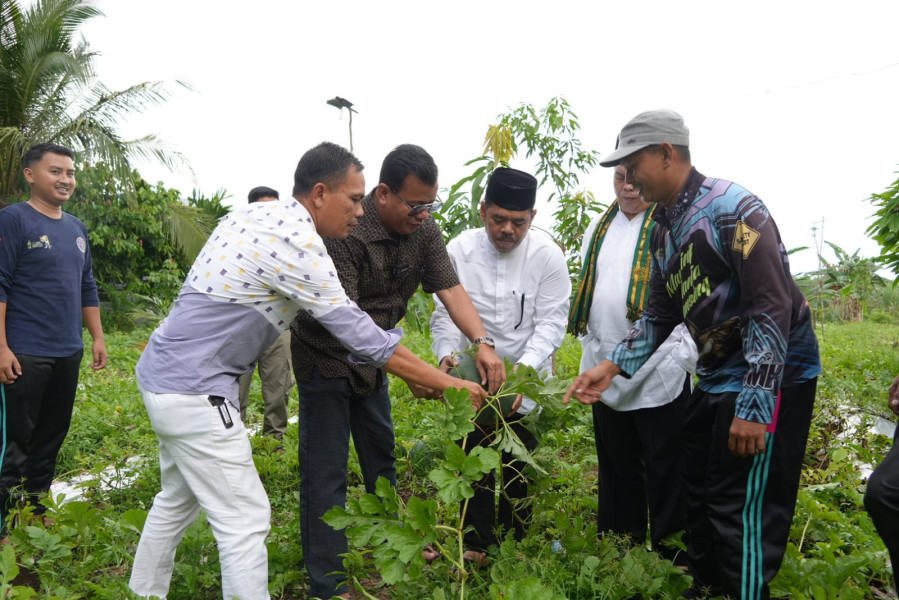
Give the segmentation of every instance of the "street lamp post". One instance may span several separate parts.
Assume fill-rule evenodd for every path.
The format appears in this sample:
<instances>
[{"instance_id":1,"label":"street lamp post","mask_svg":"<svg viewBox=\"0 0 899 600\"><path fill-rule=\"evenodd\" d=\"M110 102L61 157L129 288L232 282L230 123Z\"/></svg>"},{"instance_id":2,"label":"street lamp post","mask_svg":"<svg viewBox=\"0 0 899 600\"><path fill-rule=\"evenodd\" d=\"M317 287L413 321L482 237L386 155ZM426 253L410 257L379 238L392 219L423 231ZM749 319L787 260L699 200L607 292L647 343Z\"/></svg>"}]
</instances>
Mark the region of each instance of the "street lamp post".
<instances>
[{"instance_id":1,"label":"street lamp post","mask_svg":"<svg viewBox=\"0 0 899 600\"><path fill-rule=\"evenodd\" d=\"M350 150L353 153L352 119L352 114L358 111L352 109L353 103L344 98L337 96L329 100L326 103L341 110L344 108L348 109L349 115L349 128Z\"/></svg>"}]
</instances>

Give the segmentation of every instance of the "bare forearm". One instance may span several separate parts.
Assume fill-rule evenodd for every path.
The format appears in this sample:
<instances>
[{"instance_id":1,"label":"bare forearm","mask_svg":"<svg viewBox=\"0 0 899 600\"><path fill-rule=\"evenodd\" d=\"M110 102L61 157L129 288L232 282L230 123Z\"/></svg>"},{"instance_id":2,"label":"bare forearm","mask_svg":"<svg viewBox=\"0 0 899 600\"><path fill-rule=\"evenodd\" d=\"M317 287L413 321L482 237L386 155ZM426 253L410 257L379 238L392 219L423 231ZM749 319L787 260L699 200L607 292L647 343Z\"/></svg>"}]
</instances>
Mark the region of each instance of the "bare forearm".
<instances>
[{"instance_id":1,"label":"bare forearm","mask_svg":"<svg viewBox=\"0 0 899 600\"><path fill-rule=\"evenodd\" d=\"M5 323L7 311L7 304L4 302L0 302L0 383L8 384L13 383L22 372L21 367L15 355L8 346L8 342L6 334Z\"/></svg>"},{"instance_id":2,"label":"bare forearm","mask_svg":"<svg viewBox=\"0 0 899 600\"><path fill-rule=\"evenodd\" d=\"M104 341L104 337L101 320L101 315L99 307L82 307L82 317L84 324L94 341Z\"/></svg>"},{"instance_id":3,"label":"bare forearm","mask_svg":"<svg viewBox=\"0 0 899 600\"><path fill-rule=\"evenodd\" d=\"M427 364L403 345L398 345L394 353L383 366L384 370L401 378L408 382L440 390L453 386L458 385L459 381L455 378Z\"/></svg>"},{"instance_id":4,"label":"bare forearm","mask_svg":"<svg viewBox=\"0 0 899 600\"><path fill-rule=\"evenodd\" d=\"M5 324L7 309L7 302L0 302L0 349L8 348L8 344L7 340Z\"/></svg>"}]
</instances>

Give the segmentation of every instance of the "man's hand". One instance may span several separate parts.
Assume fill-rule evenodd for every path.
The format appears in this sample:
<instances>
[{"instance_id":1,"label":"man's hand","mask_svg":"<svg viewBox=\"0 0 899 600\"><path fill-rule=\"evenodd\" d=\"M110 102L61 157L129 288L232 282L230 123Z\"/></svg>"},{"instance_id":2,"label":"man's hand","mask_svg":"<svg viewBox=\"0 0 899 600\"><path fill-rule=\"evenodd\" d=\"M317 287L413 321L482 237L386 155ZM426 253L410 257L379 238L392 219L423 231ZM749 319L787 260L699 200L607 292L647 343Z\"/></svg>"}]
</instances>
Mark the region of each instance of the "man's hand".
<instances>
[{"instance_id":1,"label":"man's hand","mask_svg":"<svg viewBox=\"0 0 899 600\"><path fill-rule=\"evenodd\" d=\"M510 417L516 413L522 404L523 398L523 394L518 394L515 399L511 407L510 412L505 417ZM516 363L513 368L513 372L517 372L520 363Z\"/></svg>"},{"instance_id":2,"label":"man's hand","mask_svg":"<svg viewBox=\"0 0 899 600\"><path fill-rule=\"evenodd\" d=\"M735 456L742 458L748 458L756 455L765 453L767 449L765 440L768 424L749 421L742 419L738 417L734 417L731 425L728 446L731 453Z\"/></svg>"},{"instance_id":3,"label":"man's hand","mask_svg":"<svg viewBox=\"0 0 899 600\"><path fill-rule=\"evenodd\" d=\"M451 355L447 355L440 360L438 367L442 372L448 373L451 369L459 364L459 360Z\"/></svg>"},{"instance_id":4,"label":"man's hand","mask_svg":"<svg viewBox=\"0 0 899 600\"><path fill-rule=\"evenodd\" d=\"M409 388L414 397L425 399L437 399L442 396L442 392L439 390L425 386L420 385L410 382L406 382Z\"/></svg>"},{"instance_id":5,"label":"man's hand","mask_svg":"<svg viewBox=\"0 0 899 600\"><path fill-rule=\"evenodd\" d=\"M0 350L0 383L11 384L22 374L21 367L14 353L7 347Z\"/></svg>"},{"instance_id":6,"label":"man's hand","mask_svg":"<svg viewBox=\"0 0 899 600\"><path fill-rule=\"evenodd\" d=\"M898 375L889 389L889 396L888 405L891 410L895 414L899 415L899 377Z\"/></svg>"},{"instance_id":7,"label":"man's hand","mask_svg":"<svg viewBox=\"0 0 899 600\"><path fill-rule=\"evenodd\" d=\"M609 360L603 360L600 364L579 375L567 390L563 400L563 404L568 404L573 395L578 401L586 405L593 404L600 400L602 392L610 386L613 377L621 373L621 369Z\"/></svg>"},{"instance_id":8,"label":"man's hand","mask_svg":"<svg viewBox=\"0 0 899 600\"><path fill-rule=\"evenodd\" d=\"M479 384L475 382L471 382L466 380L458 379L453 386L466 389L470 392L472 405L475 411L479 411L487 395L486 390Z\"/></svg>"},{"instance_id":9,"label":"man's hand","mask_svg":"<svg viewBox=\"0 0 899 600\"><path fill-rule=\"evenodd\" d=\"M522 404L523 396L522 394L518 394L515 399L508 414L504 416L510 417L516 413Z\"/></svg>"},{"instance_id":10,"label":"man's hand","mask_svg":"<svg viewBox=\"0 0 899 600\"><path fill-rule=\"evenodd\" d=\"M476 359L476 363L481 379L481 384L487 387L491 395L495 394L505 381L506 377L504 361L497 354L493 348L486 344L480 344Z\"/></svg>"},{"instance_id":11,"label":"man's hand","mask_svg":"<svg viewBox=\"0 0 899 600\"><path fill-rule=\"evenodd\" d=\"M108 360L108 356L104 341L102 340L97 341L95 340L92 345L92 357L93 361L90 365L91 369L98 370L104 368L107 364Z\"/></svg>"}]
</instances>

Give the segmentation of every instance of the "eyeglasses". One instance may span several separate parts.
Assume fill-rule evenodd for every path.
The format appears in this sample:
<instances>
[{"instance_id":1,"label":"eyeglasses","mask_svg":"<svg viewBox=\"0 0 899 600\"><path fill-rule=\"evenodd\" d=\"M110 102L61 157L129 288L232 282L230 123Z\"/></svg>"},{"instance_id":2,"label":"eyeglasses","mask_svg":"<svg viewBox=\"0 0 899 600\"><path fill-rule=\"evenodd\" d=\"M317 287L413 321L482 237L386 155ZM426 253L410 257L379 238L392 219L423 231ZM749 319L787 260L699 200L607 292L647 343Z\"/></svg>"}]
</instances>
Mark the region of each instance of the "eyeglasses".
<instances>
[{"instance_id":1,"label":"eyeglasses","mask_svg":"<svg viewBox=\"0 0 899 600\"><path fill-rule=\"evenodd\" d=\"M416 216L425 211L432 212L439 210L442 206L443 202L438 196L434 202L425 204L411 205L395 190L391 188L391 192L400 199L404 206L409 209L408 217Z\"/></svg>"}]
</instances>

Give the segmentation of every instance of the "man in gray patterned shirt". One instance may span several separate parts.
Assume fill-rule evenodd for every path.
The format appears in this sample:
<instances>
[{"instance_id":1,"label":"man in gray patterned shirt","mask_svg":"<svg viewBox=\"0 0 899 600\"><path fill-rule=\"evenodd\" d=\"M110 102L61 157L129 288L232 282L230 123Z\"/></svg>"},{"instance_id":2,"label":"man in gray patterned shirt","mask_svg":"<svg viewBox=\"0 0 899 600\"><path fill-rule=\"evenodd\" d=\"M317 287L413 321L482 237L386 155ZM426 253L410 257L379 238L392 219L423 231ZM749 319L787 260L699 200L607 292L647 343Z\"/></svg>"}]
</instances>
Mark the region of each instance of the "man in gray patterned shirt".
<instances>
[{"instance_id":1,"label":"man in gray patterned shirt","mask_svg":"<svg viewBox=\"0 0 899 600\"><path fill-rule=\"evenodd\" d=\"M135 555L129 586L138 596L167 596L177 547L184 532L203 508L216 536L222 575L222 597L246 600L268 600L268 562L265 539L269 530L270 504L253 462L249 441L242 420L230 417L238 407L238 380L300 312L323 324L356 360L377 366L421 385L467 387L476 405L484 399L484 391L475 383L460 381L427 365L399 343L402 332L382 330L345 294L321 236L346 237L362 217L361 201L365 192L362 164L349 152L335 144L323 143L304 154L297 167L292 201L253 204L231 212L218 224L195 262L169 315L151 336L136 368L137 380L151 422L158 436L161 486L146 520Z\"/></svg>"}]
</instances>

